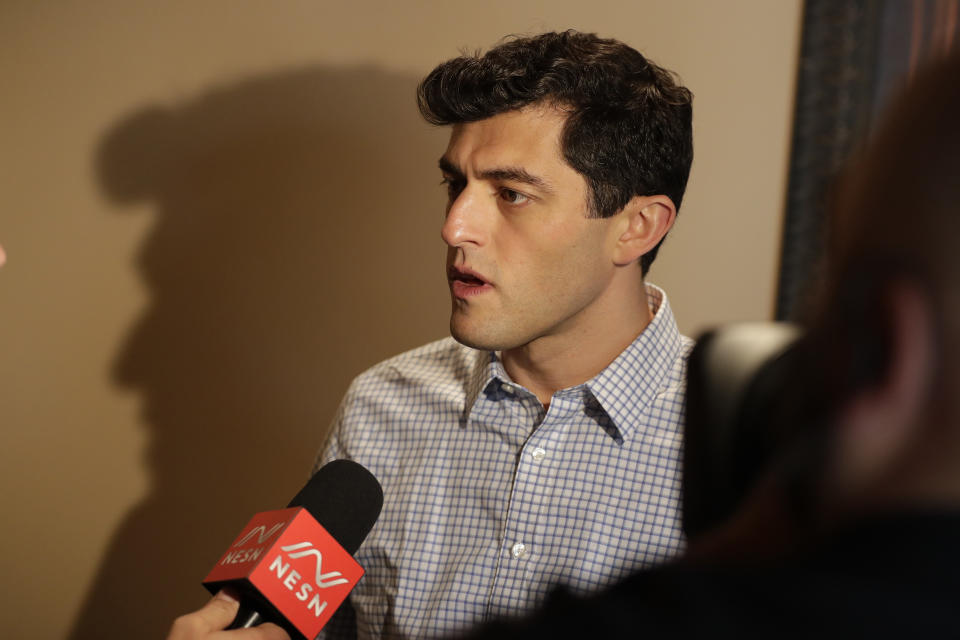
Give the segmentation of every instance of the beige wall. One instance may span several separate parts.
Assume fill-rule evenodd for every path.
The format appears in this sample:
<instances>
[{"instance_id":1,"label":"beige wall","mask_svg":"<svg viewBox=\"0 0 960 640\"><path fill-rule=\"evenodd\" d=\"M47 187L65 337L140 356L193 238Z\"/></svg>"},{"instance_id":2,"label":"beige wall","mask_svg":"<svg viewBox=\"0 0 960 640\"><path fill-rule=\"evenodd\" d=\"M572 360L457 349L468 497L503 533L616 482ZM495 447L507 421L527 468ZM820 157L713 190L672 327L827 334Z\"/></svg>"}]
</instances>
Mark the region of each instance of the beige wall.
<instances>
[{"instance_id":1,"label":"beige wall","mask_svg":"<svg viewBox=\"0 0 960 640\"><path fill-rule=\"evenodd\" d=\"M173 614L203 602L199 581L229 539L252 512L281 505L302 482L348 379L380 358L446 333L446 304L439 233L442 201L435 164L446 134L419 123L411 96L419 75L461 48L487 47L506 33L572 27L621 38L679 73L695 93L696 161L682 215L651 276L668 289L683 328L690 332L723 320L770 318L781 214L800 9L800 1L490 1L470 3L217 0L8 2L0 4L0 236L10 260L0 275L0 472L2 479L2 627L9 638L159 637Z\"/></svg>"}]
</instances>

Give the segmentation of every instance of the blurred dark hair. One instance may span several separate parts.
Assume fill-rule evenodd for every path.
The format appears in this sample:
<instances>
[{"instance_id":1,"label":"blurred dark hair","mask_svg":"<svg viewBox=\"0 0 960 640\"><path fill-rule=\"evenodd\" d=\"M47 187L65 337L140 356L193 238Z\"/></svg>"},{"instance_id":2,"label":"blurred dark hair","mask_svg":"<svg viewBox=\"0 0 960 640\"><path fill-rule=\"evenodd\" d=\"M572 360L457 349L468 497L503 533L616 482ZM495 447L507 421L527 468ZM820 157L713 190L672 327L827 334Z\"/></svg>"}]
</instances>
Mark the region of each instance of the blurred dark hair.
<instances>
[{"instance_id":1,"label":"blurred dark hair","mask_svg":"<svg viewBox=\"0 0 960 640\"><path fill-rule=\"evenodd\" d=\"M952 431L960 418L960 404L956 400L956 383L960 376L960 294L960 259L956 246L960 233L960 109L960 51L920 69L888 105L871 136L846 166L833 191L828 218L826 259L820 293L805 322L808 332L804 347L805 364L795 386L804 388L806 412L795 423L800 436L824 441L833 435L833 420L852 398L882 382L890 373L893 341L891 290L899 284L908 284L923 295L930 309L937 354L932 368L933 385L926 409L947 432Z\"/></svg>"},{"instance_id":2,"label":"blurred dark hair","mask_svg":"<svg viewBox=\"0 0 960 640\"><path fill-rule=\"evenodd\" d=\"M813 305L803 319L802 337L785 349L768 338L773 327L734 325L709 332L698 341L689 358L684 450L683 528L692 542L728 522L751 501L755 519L741 522L735 536L707 542L706 553L720 551L754 562L765 543L775 552L805 535L820 533L837 523L838 486L831 484L830 470L845 463L836 442L851 402L883 384L895 366L895 288L905 285L924 298L929 310L935 352L929 373L934 383L922 411L926 431L911 444L936 448L960 446L960 404L957 393L960 368L960 218L960 66L960 51L921 69L888 106L870 138L847 163L829 198L826 262ZM867 504L842 505L850 514Z\"/></svg>"},{"instance_id":3,"label":"blurred dark hair","mask_svg":"<svg viewBox=\"0 0 960 640\"><path fill-rule=\"evenodd\" d=\"M562 151L567 163L585 178L590 191L589 210L591 217L609 217L623 208L633 196L667 195L679 210L692 162L692 93L678 83L673 73L648 61L641 53L618 41L570 30L510 40L481 55L461 56L440 64L418 86L418 104L423 117L432 124L443 125L477 121L534 104L557 106L568 114L562 134ZM642 271L646 274L658 251L662 241L640 259Z\"/></svg>"},{"instance_id":4,"label":"blurred dark hair","mask_svg":"<svg viewBox=\"0 0 960 640\"><path fill-rule=\"evenodd\" d=\"M825 288L810 324L824 358L830 387L843 399L856 388L874 383L885 372L889 337L887 295L892 282L906 280L923 290L934 312L938 338L943 356L940 365L955 370L953 362L960 351L958 289L960 269L956 242L960 239L960 79L960 50L921 69L889 105L867 145L849 162L837 188L829 218ZM943 396L954 396L952 389L941 389ZM946 381L956 380L957 368Z\"/></svg>"}]
</instances>

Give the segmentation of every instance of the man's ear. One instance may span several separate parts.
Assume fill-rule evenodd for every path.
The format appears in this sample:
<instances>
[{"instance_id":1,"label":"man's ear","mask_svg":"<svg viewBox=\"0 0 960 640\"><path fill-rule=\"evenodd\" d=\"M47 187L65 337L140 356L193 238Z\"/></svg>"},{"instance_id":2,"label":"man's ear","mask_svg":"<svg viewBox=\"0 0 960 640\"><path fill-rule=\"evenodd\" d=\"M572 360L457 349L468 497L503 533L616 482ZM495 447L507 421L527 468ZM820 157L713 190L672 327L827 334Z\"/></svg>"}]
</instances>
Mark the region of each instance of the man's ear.
<instances>
[{"instance_id":1,"label":"man's ear","mask_svg":"<svg viewBox=\"0 0 960 640\"><path fill-rule=\"evenodd\" d=\"M839 490L845 493L859 491L883 474L908 446L922 425L923 412L931 385L936 354L934 322L929 299L915 284L902 280L893 282L885 292L880 317L866 318L862 321L884 323L886 342L885 371L871 384L857 391L840 412L836 426L832 476Z\"/></svg>"},{"instance_id":2,"label":"man's ear","mask_svg":"<svg viewBox=\"0 0 960 640\"><path fill-rule=\"evenodd\" d=\"M664 195L634 196L617 215L618 220L616 243L614 254L614 262L619 266L627 265L637 260L656 246L670 230L676 218L676 207L670 198Z\"/></svg>"}]
</instances>

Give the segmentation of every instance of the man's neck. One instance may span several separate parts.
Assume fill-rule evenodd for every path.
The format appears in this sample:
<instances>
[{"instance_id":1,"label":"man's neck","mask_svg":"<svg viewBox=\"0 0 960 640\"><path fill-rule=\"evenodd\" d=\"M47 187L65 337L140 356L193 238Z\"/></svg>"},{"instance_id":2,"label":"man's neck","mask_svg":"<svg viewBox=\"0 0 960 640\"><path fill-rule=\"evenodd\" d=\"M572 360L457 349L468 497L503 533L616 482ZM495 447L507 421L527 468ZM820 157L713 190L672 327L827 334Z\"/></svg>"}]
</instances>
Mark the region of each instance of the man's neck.
<instances>
[{"instance_id":1,"label":"man's neck","mask_svg":"<svg viewBox=\"0 0 960 640\"><path fill-rule=\"evenodd\" d=\"M507 372L514 381L528 389L536 395L545 408L549 407L550 400L556 391L581 384L597 375L620 355L651 322L653 315L649 308L645 286L641 283L638 288L635 284L625 292L610 291L609 299L613 304L595 306L565 329L539 338L529 343L502 353L502 361Z\"/></svg>"}]
</instances>

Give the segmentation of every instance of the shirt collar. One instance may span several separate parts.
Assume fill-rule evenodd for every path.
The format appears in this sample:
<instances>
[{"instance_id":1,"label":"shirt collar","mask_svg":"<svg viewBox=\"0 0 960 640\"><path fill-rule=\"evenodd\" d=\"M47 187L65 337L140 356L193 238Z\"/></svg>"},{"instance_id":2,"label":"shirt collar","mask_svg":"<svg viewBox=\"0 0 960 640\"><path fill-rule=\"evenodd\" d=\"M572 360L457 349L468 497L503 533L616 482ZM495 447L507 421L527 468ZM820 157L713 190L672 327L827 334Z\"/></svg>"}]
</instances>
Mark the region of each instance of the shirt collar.
<instances>
[{"instance_id":1,"label":"shirt collar","mask_svg":"<svg viewBox=\"0 0 960 640\"><path fill-rule=\"evenodd\" d=\"M586 384L616 428L625 437L629 437L638 425L638 417L643 415L656 396L665 389L669 375L682 349L682 339L665 292L655 285L647 284L646 289L653 319L640 335L607 367Z\"/></svg>"},{"instance_id":2,"label":"shirt collar","mask_svg":"<svg viewBox=\"0 0 960 640\"><path fill-rule=\"evenodd\" d=\"M462 426L466 426L470 414L481 392L490 389L492 384L498 384L509 379L496 353L491 351L477 351L472 375L468 382L463 415L461 420Z\"/></svg>"},{"instance_id":3,"label":"shirt collar","mask_svg":"<svg viewBox=\"0 0 960 640\"><path fill-rule=\"evenodd\" d=\"M579 387L585 387L588 408L604 412L614 427L607 430L617 442L630 435L643 412L663 389L668 375L682 347L682 340L668 298L663 290L653 284L645 284L648 302L654 317L644 330L615 360L596 376ZM467 386L463 418L464 426L481 392L496 396L504 383L513 384L496 352L478 351L472 375ZM589 396L593 397L599 406L590 407Z\"/></svg>"}]
</instances>

